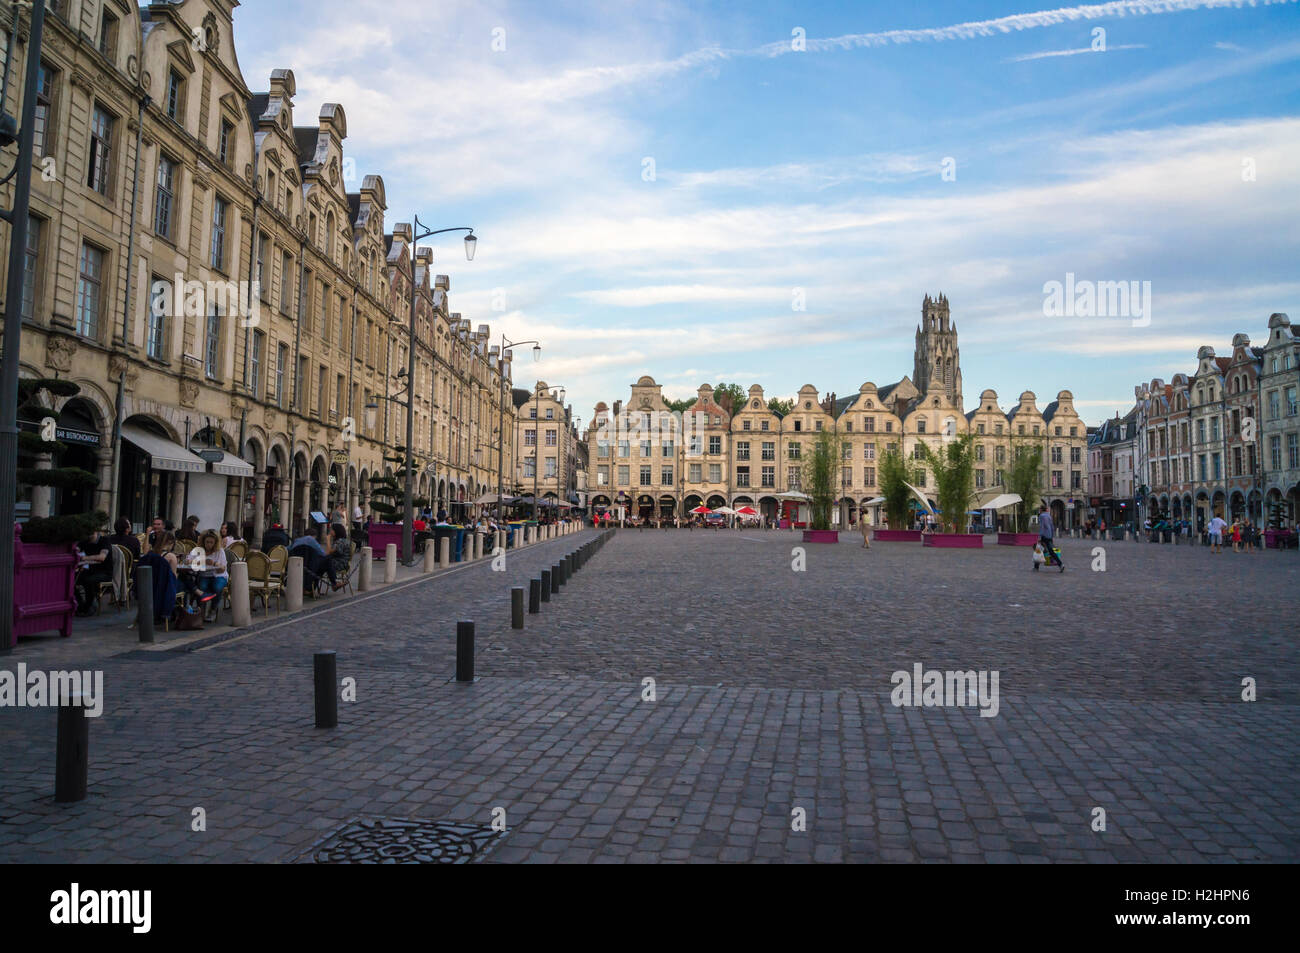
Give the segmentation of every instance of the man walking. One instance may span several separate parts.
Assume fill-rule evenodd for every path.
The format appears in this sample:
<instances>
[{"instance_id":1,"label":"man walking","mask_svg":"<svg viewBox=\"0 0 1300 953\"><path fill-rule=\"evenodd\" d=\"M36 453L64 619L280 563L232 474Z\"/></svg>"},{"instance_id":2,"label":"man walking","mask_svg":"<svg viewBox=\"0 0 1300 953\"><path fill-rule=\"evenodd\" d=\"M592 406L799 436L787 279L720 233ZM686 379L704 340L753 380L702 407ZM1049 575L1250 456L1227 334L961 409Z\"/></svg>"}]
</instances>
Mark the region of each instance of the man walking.
<instances>
[{"instance_id":1,"label":"man walking","mask_svg":"<svg viewBox=\"0 0 1300 953\"><path fill-rule=\"evenodd\" d=\"M1059 568L1059 572L1064 572L1064 565L1062 559L1056 552L1053 545L1054 527L1047 505L1042 503L1038 514L1039 544L1042 548L1045 561L1047 565L1051 565L1054 559ZM1038 570L1038 565L1035 561L1033 569Z\"/></svg>"},{"instance_id":2,"label":"man walking","mask_svg":"<svg viewBox=\"0 0 1300 953\"><path fill-rule=\"evenodd\" d=\"M1223 532L1228 525L1222 517L1216 514L1210 522L1207 528L1213 555L1221 553L1221 548Z\"/></svg>"}]
</instances>

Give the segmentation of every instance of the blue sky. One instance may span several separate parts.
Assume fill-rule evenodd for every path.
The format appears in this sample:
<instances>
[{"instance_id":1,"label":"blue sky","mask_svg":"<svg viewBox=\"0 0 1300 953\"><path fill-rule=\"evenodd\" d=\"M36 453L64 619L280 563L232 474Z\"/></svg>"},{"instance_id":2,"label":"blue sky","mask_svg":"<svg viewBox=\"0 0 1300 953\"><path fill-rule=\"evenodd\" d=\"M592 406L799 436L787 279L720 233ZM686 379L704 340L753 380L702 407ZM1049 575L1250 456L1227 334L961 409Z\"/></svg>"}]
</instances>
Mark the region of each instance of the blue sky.
<instances>
[{"instance_id":1,"label":"blue sky","mask_svg":"<svg viewBox=\"0 0 1300 953\"><path fill-rule=\"evenodd\" d=\"M1028 388L1045 404L1067 387L1090 424L1130 405L1135 383L1192 369L1202 343L1225 353L1236 331L1263 338L1270 312L1300 312L1300 4L1155 0L1067 7L1042 3L492 2L401 0L245 0L235 14L237 49L246 82L262 91L273 67L296 71L298 124L312 121L324 101L344 104L358 176L378 172L388 188L388 227L414 212L435 225L474 225L480 237L476 261L467 264L456 238L434 247L438 271L451 274L451 306L473 322L545 345L540 363L518 354L516 383L561 385L585 422L597 400L623 399L635 378L650 373L671 397L691 396L701 382L761 383L769 396L791 396L804 384L846 395L868 379L882 386L912 372L913 337L923 294L945 292L960 331L967 406L992 386L1006 409ZM1151 281L1151 320L1146 327L1120 317L1044 317L1044 284L1068 274L1094 281Z\"/></svg>"}]
</instances>

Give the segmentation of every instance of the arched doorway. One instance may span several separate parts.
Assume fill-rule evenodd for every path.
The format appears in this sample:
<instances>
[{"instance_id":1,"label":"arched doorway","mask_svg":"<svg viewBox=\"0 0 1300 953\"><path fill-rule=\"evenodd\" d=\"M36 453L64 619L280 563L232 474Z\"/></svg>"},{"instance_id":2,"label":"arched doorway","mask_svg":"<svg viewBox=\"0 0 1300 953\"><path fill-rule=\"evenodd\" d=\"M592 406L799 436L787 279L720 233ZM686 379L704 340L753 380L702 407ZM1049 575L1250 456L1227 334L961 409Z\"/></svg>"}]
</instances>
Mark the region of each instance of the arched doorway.
<instances>
[{"instance_id":1,"label":"arched doorway","mask_svg":"<svg viewBox=\"0 0 1300 953\"><path fill-rule=\"evenodd\" d=\"M672 520L675 513L676 505L676 501L674 497L664 494L659 499L659 519Z\"/></svg>"},{"instance_id":2,"label":"arched doorway","mask_svg":"<svg viewBox=\"0 0 1300 953\"><path fill-rule=\"evenodd\" d=\"M636 515L643 520L648 520L653 518L654 508L654 498L648 495L639 495L636 501Z\"/></svg>"},{"instance_id":3,"label":"arched doorway","mask_svg":"<svg viewBox=\"0 0 1300 953\"><path fill-rule=\"evenodd\" d=\"M726 505L726 498L717 494L712 494L707 497L706 504L709 509L716 510Z\"/></svg>"},{"instance_id":4,"label":"arched doorway","mask_svg":"<svg viewBox=\"0 0 1300 953\"><path fill-rule=\"evenodd\" d=\"M121 455L119 471L119 510L130 519L137 531L145 530L156 516L177 529L185 517L182 513L186 470L173 468L160 460L156 466L147 450L124 436L121 442ZM146 415L135 415L123 421L123 428L137 429L147 437L175 445L173 436L162 422Z\"/></svg>"},{"instance_id":5,"label":"arched doorway","mask_svg":"<svg viewBox=\"0 0 1300 953\"><path fill-rule=\"evenodd\" d=\"M56 468L77 468L98 476L97 454L101 445L101 433L95 406L83 398L73 398L66 403L57 419L57 439L65 448L54 462ZM57 515L73 515L92 512L95 506L96 487L83 485L52 489L51 513Z\"/></svg>"}]
</instances>

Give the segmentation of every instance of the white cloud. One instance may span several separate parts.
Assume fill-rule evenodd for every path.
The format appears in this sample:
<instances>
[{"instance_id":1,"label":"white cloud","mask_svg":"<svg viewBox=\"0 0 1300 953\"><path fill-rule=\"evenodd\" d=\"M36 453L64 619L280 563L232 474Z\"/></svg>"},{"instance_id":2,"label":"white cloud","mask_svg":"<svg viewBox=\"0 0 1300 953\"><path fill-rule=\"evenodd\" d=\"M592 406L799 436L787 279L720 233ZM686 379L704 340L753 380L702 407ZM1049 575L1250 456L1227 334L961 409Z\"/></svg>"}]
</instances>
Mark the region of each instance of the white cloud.
<instances>
[{"instance_id":1,"label":"white cloud","mask_svg":"<svg viewBox=\"0 0 1300 953\"><path fill-rule=\"evenodd\" d=\"M1103 50L1095 49L1091 47L1045 51L1020 55L1008 58L1002 62L1023 62L1049 58L1072 56L1081 54L1098 53L1147 48L1146 44L1125 44L1121 45L1109 46Z\"/></svg>"}]
</instances>

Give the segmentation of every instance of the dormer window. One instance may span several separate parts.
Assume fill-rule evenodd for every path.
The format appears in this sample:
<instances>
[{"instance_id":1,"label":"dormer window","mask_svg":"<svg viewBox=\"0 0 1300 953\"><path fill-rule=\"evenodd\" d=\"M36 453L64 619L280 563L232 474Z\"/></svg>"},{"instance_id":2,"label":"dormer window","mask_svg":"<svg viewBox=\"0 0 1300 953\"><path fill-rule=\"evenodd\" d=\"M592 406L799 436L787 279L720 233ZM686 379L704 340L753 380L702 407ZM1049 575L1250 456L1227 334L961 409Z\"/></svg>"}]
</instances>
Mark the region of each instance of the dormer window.
<instances>
[{"instance_id":1,"label":"dormer window","mask_svg":"<svg viewBox=\"0 0 1300 953\"><path fill-rule=\"evenodd\" d=\"M98 46L100 53L112 62L116 61L118 29L118 19L109 10L103 9L101 15L100 33Z\"/></svg>"},{"instance_id":2,"label":"dormer window","mask_svg":"<svg viewBox=\"0 0 1300 953\"><path fill-rule=\"evenodd\" d=\"M168 73L167 91L165 106L167 116L178 123L183 122L183 108L184 80L178 71L171 68Z\"/></svg>"}]
</instances>

